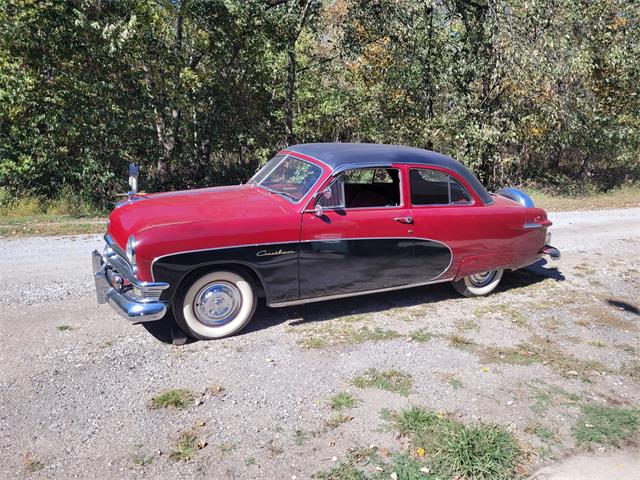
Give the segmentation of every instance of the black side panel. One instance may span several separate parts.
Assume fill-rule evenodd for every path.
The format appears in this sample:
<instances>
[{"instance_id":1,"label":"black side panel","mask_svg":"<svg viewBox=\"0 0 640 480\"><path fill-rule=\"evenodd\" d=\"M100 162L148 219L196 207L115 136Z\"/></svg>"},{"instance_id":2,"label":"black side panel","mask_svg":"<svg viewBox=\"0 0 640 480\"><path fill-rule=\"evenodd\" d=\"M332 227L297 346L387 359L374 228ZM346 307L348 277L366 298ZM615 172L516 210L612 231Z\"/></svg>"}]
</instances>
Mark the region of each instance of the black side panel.
<instances>
[{"instance_id":1,"label":"black side panel","mask_svg":"<svg viewBox=\"0 0 640 480\"><path fill-rule=\"evenodd\" d=\"M153 264L153 270L154 280L168 282L171 286L164 291L161 298L165 300L171 299L180 283L186 275L197 268L212 266L223 263L240 264L250 268L258 275L264 287L268 302L279 302L299 299L298 284L298 253L299 245L295 243L276 244L226 248L176 254L161 258Z\"/></svg>"},{"instance_id":2,"label":"black side panel","mask_svg":"<svg viewBox=\"0 0 640 480\"><path fill-rule=\"evenodd\" d=\"M411 262L413 246L413 238L391 238L389 239L370 239L311 241L301 243L300 260L300 298L309 298L344 293L348 293L411 284Z\"/></svg>"},{"instance_id":3,"label":"black side panel","mask_svg":"<svg viewBox=\"0 0 640 480\"><path fill-rule=\"evenodd\" d=\"M433 280L446 271L452 261L452 257L450 249L442 243L430 240L422 240L416 239L414 246L414 261L413 266L414 282L418 283Z\"/></svg>"}]
</instances>

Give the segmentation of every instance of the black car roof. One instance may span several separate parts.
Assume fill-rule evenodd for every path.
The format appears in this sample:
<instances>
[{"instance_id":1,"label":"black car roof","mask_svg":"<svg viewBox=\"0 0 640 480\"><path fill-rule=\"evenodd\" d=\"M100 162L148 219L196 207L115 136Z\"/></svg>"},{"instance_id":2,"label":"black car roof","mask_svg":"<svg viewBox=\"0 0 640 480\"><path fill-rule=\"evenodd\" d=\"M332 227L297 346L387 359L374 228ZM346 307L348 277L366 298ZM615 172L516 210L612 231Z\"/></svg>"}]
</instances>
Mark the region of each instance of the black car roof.
<instances>
[{"instance_id":1,"label":"black car roof","mask_svg":"<svg viewBox=\"0 0 640 480\"><path fill-rule=\"evenodd\" d=\"M453 171L462 177L476 192L485 204L493 204L493 199L471 171L459 162L440 153L412 147L382 144L346 143L314 143L294 145L286 148L287 150L309 156L323 162L335 171L347 167L355 168L370 165L389 163L419 164L442 167Z\"/></svg>"}]
</instances>

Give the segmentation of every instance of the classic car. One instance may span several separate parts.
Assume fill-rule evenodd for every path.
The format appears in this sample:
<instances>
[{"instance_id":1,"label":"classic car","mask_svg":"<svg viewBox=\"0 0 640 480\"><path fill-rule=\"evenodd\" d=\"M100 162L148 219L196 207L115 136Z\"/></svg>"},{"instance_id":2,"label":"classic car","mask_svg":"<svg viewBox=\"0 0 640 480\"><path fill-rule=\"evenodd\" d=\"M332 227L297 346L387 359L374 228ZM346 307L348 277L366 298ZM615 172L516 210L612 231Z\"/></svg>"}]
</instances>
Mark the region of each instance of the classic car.
<instances>
[{"instance_id":1,"label":"classic car","mask_svg":"<svg viewBox=\"0 0 640 480\"><path fill-rule=\"evenodd\" d=\"M374 144L327 143L294 145L276 154L246 184L155 194L131 194L110 213L105 250L92 252L98 302L108 302L120 315L134 323L160 320L171 310L180 328L197 339L216 339L239 332L251 319L261 296L269 307L277 307L450 281L462 296L484 296L495 290L505 271L525 267L544 257L551 261L559 258L559 251L549 245L548 215L519 190L507 189L491 195L464 165L444 155L416 148Z\"/></svg>"}]
</instances>

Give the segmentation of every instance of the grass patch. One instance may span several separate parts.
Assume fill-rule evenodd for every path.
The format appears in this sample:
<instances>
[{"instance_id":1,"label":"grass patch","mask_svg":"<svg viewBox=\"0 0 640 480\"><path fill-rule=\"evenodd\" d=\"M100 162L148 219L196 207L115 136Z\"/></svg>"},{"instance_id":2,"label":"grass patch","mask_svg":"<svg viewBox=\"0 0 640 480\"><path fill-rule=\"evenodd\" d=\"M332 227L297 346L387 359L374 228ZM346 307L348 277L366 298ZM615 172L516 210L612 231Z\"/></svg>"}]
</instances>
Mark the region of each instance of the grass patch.
<instances>
[{"instance_id":1,"label":"grass patch","mask_svg":"<svg viewBox=\"0 0 640 480\"><path fill-rule=\"evenodd\" d=\"M452 334L447 337L447 338L452 346L459 347L464 347L469 346L474 344L474 342L466 337L458 334Z\"/></svg>"},{"instance_id":2,"label":"grass patch","mask_svg":"<svg viewBox=\"0 0 640 480\"><path fill-rule=\"evenodd\" d=\"M400 337L399 333L393 330L388 330L377 328L370 328L366 326L357 328L349 323L341 324L337 323L334 323L308 329L303 333L308 334L306 338L302 339L297 342L302 348L309 349L325 348L332 345L349 344L358 344L366 342L375 342L384 341Z\"/></svg>"},{"instance_id":3,"label":"grass patch","mask_svg":"<svg viewBox=\"0 0 640 480\"><path fill-rule=\"evenodd\" d=\"M629 377L635 381L640 383L640 361L632 361L624 364L621 370L621 373Z\"/></svg>"},{"instance_id":4,"label":"grass patch","mask_svg":"<svg viewBox=\"0 0 640 480\"><path fill-rule=\"evenodd\" d=\"M351 394L347 392L341 392L329 398L329 405L332 410L341 411L347 409L354 408L357 404L360 401Z\"/></svg>"},{"instance_id":5,"label":"grass patch","mask_svg":"<svg viewBox=\"0 0 640 480\"><path fill-rule=\"evenodd\" d=\"M0 236L53 235L60 235L104 232L106 212L95 207L72 190L63 190L58 199L50 200L35 196L15 198L9 195L3 194L4 190L0 189Z\"/></svg>"},{"instance_id":6,"label":"grass patch","mask_svg":"<svg viewBox=\"0 0 640 480\"><path fill-rule=\"evenodd\" d=\"M613 189L606 192L592 192L586 195L573 196L559 195L555 195L537 190L527 190L538 208L542 208L548 211L561 211L580 210L603 209L632 207L640 205L640 187L631 185Z\"/></svg>"},{"instance_id":7,"label":"grass patch","mask_svg":"<svg viewBox=\"0 0 640 480\"><path fill-rule=\"evenodd\" d=\"M346 415L342 413L338 413L333 415L325 422L327 427L332 428L336 428L341 425L348 422L353 419L353 417Z\"/></svg>"},{"instance_id":8,"label":"grass patch","mask_svg":"<svg viewBox=\"0 0 640 480\"><path fill-rule=\"evenodd\" d=\"M454 378L452 378L447 382L455 389L459 389L464 387L463 383L459 380Z\"/></svg>"},{"instance_id":9,"label":"grass patch","mask_svg":"<svg viewBox=\"0 0 640 480\"><path fill-rule=\"evenodd\" d=\"M217 445L217 446L221 453L225 454L229 453L233 451L237 448L235 444L227 442L225 442Z\"/></svg>"},{"instance_id":10,"label":"grass patch","mask_svg":"<svg viewBox=\"0 0 640 480\"><path fill-rule=\"evenodd\" d=\"M60 325L55 328L59 331L68 331L74 329L70 326L66 325Z\"/></svg>"},{"instance_id":11,"label":"grass patch","mask_svg":"<svg viewBox=\"0 0 640 480\"><path fill-rule=\"evenodd\" d=\"M532 424L525 427L525 432L536 436L543 441L549 441L554 439L555 433L549 428L539 424Z\"/></svg>"},{"instance_id":12,"label":"grass patch","mask_svg":"<svg viewBox=\"0 0 640 480\"><path fill-rule=\"evenodd\" d=\"M463 478L483 480L513 479L516 475L516 467L521 457L521 452L513 436L500 426L484 424L466 425L441 413L437 413L415 406L391 415L392 426L401 434L409 437L413 449L417 452L426 453L426 463L433 478Z\"/></svg>"},{"instance_id":13,"label":"grass patch","mask_svg":"<svg viewBox=\"0 0 640 480\"><path fill-rule=\"evenodd\" d=\"M424 343L429 341L432 339L432 335L426 331L422 329L418 330L415 330L410 333L410 338L412 341Z\"/></svg>"},{"instance_id":14,"label":"grass patch","mask_svg":"<svg viewBox=\"0 0 640 480\"><path fill-rule=\"evenodd\" d=\"M245 459L245 465L248 466L256 465L257 463L257 461L255 457L249 457Z\"/></svg>"},{"instance_id":15,"label":"grass patch","mask_svg":"<svg viewBox=\"0 0 640 480\"><path fill-rule=\"evenodd\" d=\"M481 319L490 316L498 316L509 320L515 324L522 326L526 326L526 320L522 312L507 304L494 304L492 303L475 309L474 314Z\"/></svg>"},{"instance_id":16,"label":"grass patch","mask_svg":"<svg viewBox=\"0 0 640 480\"><path fill-rule=\"evenodd\" d=\"M194 456L198 449L198 445L197 434L192 430L188 430L181 433L177 440L173 449L169 456L170 459L176 461L189 461Z\"/></svg>"},{"instance_id":17,"label":"grass patch","mask_svg":"<svg viewBox=\"0 0 640 480\"><path fill-rule=\"evenodd\" d=\"M135 467L142 468L150 464L154 461L154 457L151 455L146 455L139 451L132 455L131 460L132 463Z\"/></svg>"},{"instance_id":18,"label":"grass patch","mask_svg":"<svg viewBox=\"0 0 640 480\"><path fill-rule=\"evenodd\" d=\"M375 388L396 393L407 397L412 390L413 382L411 375L405 372L393 369L384 371L380 371L374 368L370 368L363 375L355 377L352 382L357 388Z\"/></svg>"},{"instance_id":19,"label":"grass patch","mask_svg":"<svg viewBox=\"0 0 640 480\"><path fill-rule=\"evenodd\" d=\"M188 390L184 389L175 389L162 392L151 399L151 408L157 409L164 408L171 408L184 409L192 403L194 398L192 393Z\"/></svg>"},{"instance_id":20,"label":"grass patch","mask_svg":"<svg viewBox=\"0 0 640 480\"><path fill-rule=\"evenodd\" d=\"M302 430L295 430L294 435L294 442L299 446L303 445L306 441L308 439L309 435L306 431Z\"/></svg>"},{"instance_id":21,"label":"grass patch","mask_svg":"<svg viewBox=\"0 0 640 480\"><path fill-rule=\"evenodd\" d=\"M31 457L29 452L25 451L23 458L23 463L25 471L32 473L40 470L44 468L44 464L40 461Z\"/></svg>"},{"instance_id":22,"label":"grass patch","mask_svg":"<svg viewBox=\"0 0 640 480\"><path fill-rule=\"evenodd\" d=\"M573 427L573 434L578 443L583 444L588 444L592 443L619 446L623 443L630 441L636 434L640 428L640 410L632 408L590 405L586 405L582 407L582 414L580 419L577 424Z\"/></svg>"}]
</instances>

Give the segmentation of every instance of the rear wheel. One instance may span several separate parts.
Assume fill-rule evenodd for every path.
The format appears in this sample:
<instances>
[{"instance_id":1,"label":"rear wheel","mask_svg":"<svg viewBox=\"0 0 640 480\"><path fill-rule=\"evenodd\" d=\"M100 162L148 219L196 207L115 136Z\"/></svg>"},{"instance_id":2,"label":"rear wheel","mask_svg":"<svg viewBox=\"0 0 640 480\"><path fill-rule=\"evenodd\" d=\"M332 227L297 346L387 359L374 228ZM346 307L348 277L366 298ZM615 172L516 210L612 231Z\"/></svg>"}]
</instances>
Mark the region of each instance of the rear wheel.
<instances>
[{"instance_id":1,"label":"rear wheel","mask_svg":"<svg viewBox=\"0 0 640 480\"><path fill-rule=\"evenodd\" d=\"M503 269L496 269L463 277L459 280L452 282L453 287L461 294L467 297L485 296L491 293L498 285L502 277L503 273Z\"/></svg>"},{"instance_id":2,"label":"rear wheel","mask_svg":"<svg viewBox=\"0 0 640 480\"><path fill-rule=\"evenodd\" d=\"M222 270L207 273L195 278L184 287L176 298L174 310L177 323L184 331L193 337L203 340L221 338L239 332L251 319L255 311L257 303L257 298L252 282L240 274L230 271Z\"/></svg>"}]
</instances>

